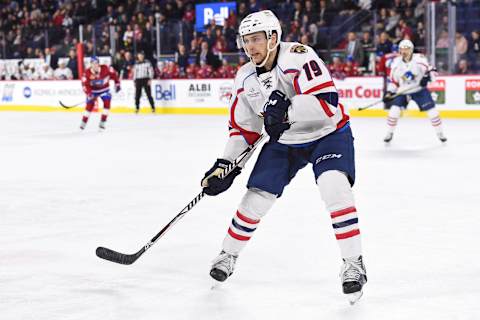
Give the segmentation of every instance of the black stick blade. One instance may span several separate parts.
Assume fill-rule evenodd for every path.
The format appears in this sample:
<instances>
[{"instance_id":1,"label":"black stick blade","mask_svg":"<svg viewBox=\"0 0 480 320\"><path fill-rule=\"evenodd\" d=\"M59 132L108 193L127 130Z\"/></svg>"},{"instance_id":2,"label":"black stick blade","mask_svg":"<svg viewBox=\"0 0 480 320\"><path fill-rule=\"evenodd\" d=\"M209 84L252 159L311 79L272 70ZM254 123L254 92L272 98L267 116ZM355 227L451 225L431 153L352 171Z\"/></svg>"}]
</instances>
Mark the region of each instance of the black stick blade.
<instances>
[{"instance_id":1,"label":"black stick blade","mask_svg":"<svg viewBox=\"0 0 480 320\"><path fill-rule=\"evenodd\" d=\"M135 262L138 258L136 254L130 254L132 255L120 253L110 249L103 247L98 247L96 250L96 255L100 258L113 262L126 265L130 265Z\"/></svg>"}]
</instances>

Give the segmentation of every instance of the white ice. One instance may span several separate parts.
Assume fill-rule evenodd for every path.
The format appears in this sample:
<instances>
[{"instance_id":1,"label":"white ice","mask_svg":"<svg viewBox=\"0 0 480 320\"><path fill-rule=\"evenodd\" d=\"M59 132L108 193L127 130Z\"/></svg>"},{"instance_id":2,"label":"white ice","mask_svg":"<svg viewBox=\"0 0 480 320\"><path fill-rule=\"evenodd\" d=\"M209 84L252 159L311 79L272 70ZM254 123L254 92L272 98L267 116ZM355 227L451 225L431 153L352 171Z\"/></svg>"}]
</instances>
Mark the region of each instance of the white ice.
<instances>
[{"instance_id":1,"label":"white ice","mask_svg":"<svg viewBox=\"0 0 480 320\"><path fill-rule=\"evenodd\" d=\"M449 143L441 145L427 119L402 119L391 146L386 147L382 141L385 129L385 119L352 119L352 125L356 139L357 182L354 186L369 280L359 303L352 308L342 293L339 279L340 259L329 216L323 206L310 167L301 171L265 218L239 259L235 273L223 286L211 291L210 263L218 253L232 216L243 193L253 159L231 189L221 196L205 198L132 266L122 266L95 257L95 250L100 244L129 254L137 251L185 206L199 191L200 178L222 152L227 133L227 118L222 116L111 115L106 132L97 133L98 115L93 116L85 132L79 132L80 114L64 113L2 113L0 118L0 320L103 319L378 319L480 319L480 192L478 186L480 179L480 121L443 119Z\"/></svg>"}]
</instances>

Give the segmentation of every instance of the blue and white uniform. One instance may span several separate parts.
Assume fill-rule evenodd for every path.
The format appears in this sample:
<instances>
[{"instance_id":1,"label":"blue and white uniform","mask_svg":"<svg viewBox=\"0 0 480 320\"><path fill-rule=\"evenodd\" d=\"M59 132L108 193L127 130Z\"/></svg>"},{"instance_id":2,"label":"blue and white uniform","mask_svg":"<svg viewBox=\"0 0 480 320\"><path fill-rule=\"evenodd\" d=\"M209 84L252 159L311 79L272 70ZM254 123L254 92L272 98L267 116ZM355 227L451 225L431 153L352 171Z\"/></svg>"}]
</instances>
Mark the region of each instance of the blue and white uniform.
<instances>
[{"instance_id":1,"label":"blue and white uniform","mask_svg":"<svg viewBox=\"0 0 480 320\"><path fill-rule=\"evenodd\" d=\"M391 104L402 108L406 108L410 98L415 101L421 111L426 111L435 107L435 104L428 89L420 85L422 78L430 73L432 79L433 81L433 67L428 62L424 55L415 53L412 56L411 60L407 62L400 56L397 57L392 61L387 91L394 93L399 92L403 93L394 99Z\"/></svg>"},{"instance_id":2,"label":"blue and white uniform","mask_svg":"<svg viewBox=\"0 0 480 320\"><path fill-rule=\"evenodd\" d=\"M446 142L447 140L443 133L442 123L439 112L436 107L431 95L427 88L427 82L432 81L435 74L433 66L431 66L425 56L421 54L413 54L414 44L409 40L402 40L399 45L400 49L404 49L407 55L411 59L405 59L401 56L395 58L392 63L389 77L389 81L387 91L396 95L393 99L387 102L391 105L387 119L387 133L384 139L385 143L390 143L399 120L401 116L401 109L406 108L411 98L414 101L422 112L426 112L437 135L441 142Z\"/></svg>"}]
</instances>

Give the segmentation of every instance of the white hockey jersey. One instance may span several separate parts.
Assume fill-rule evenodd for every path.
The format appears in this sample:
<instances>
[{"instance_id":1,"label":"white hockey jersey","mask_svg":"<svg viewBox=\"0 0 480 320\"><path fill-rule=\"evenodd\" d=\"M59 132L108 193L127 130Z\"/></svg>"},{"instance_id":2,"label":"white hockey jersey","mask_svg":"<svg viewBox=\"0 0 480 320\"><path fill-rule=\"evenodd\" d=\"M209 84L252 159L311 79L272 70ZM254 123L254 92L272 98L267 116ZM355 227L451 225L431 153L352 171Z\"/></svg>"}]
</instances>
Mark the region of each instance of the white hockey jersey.
<instances>
[{"instance_id":1,"label":"white hockey jersey","mask_svg":"<svg viewBox=\"0 0 480 320\"><path fill-rule=\"evenodd\" d=\"M349 118L343 104L332 105L328 102L314 95L324 93L337 93L335 85L325 64L310 47L297 43L281 42L274 66L269 72L260 73L253 63L249 62L240 68L236 75L234 89L230 102L230 119L229 123L230 137L225 150L223 158L231 161L249 144L253 143L259 136L263 128L263 116L264 106L272 91L279 90L286 94L291 102L287 117L292 126L281 135L279 142L287 145L308 143L317 140L342 127L348 122Z\"/></svg>"},{"instance_id":2,"label":"white hockey jersey","mask_svg":"<svg viewBox=\"0 0 480 320\"><path fill-rule=\"evenodd\" d=\"M391 92L402 92L405 94L409 94L417 92L422 89L419 83L425 74L433 69L433 68L428 62L425 56L421 54L413 54L412 58L409 62L405 62L401 56L396 57L392 62L389 77L389 82L387 90Z\"/></svg>"}]
</instances>

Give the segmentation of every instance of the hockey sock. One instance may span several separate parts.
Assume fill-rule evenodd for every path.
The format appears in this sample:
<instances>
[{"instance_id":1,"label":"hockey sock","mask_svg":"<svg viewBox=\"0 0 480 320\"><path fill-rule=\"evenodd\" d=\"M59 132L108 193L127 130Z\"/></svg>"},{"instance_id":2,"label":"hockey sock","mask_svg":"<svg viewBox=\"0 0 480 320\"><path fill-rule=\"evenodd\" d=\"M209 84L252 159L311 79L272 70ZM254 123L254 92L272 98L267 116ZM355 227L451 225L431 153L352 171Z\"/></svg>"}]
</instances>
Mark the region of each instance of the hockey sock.
<instances>
[{"instance_id":1,"label":"hockey sock","mask_svg":"<svg viewBox=\"0 0 480 320\"><path fill-rule=\"evenodd\" d=\"M84 113L82 117L82 122L86 124L88 121L90 115L93 109L94 105L94 103L92 102L90 102L86 105Z\"/></svg>"},{"instance_id":2,"label":"hockey sock","mask_svg":"<svg viewBox=\"0 0 480 320\"><path fill-rule=\"evenodd\" d=\"M396 127L401 114L401 110L400 107L396 106L391 106L391 107L388 114L387 120L387 124L388 128L387 129L387 133L393 133Z\"/></svg>"},{"instance_id":3,"label":"hockey sock","mask_svg":"<svg viewBox=\"0 0 480 320\"><path fill-rule=\"evenodd\" d=\"M226 236L223 242L223 250L226 252L237 256L241 250L245 247L247 243L250 239L260 223L260 219L266 214L273 204L275 202L276 196L267 192L256 189L249 189L243 198L236 213L233 218L230 225Z\"/></svg>"},{"instance_id":4,"label":"hockey sock","mask_svg":"<svg viewBox=\"0 0 480 320\"><path fill-rule=\"evenodd\" d=\"M109 99L105 99L104 101L104 105L101 117L101 122L105 122L106 121L109 114L110 106L110 101Z\"/></svg>"},{"instance_id":5,"label":"hockey sock","mask_svg":"<svg viewBox=\"0 0 480 320\"><path fill-rule=\"evenodd\" d=\"M348 180L345 174L339 171L331 170L321 174L317 180L318 185L323 199L330 214L332 221L332 225L340 250L342 259L361 255L362 250L361 241L357 212L354 203L353 194Z\"/></svg>"},{"instance_id":6,"label":"hockey sock","mask_svg":"<svg viewBox=\"0 0 480 320\"><path fill-rule=\"evenodd\" d=\"M442 122L440 117L439 112L436 108L433 108L429 110L428 109L427 113L432 125L434 128L437 134L442 133L443 133Z\"/></svg>"}]
</instances>

